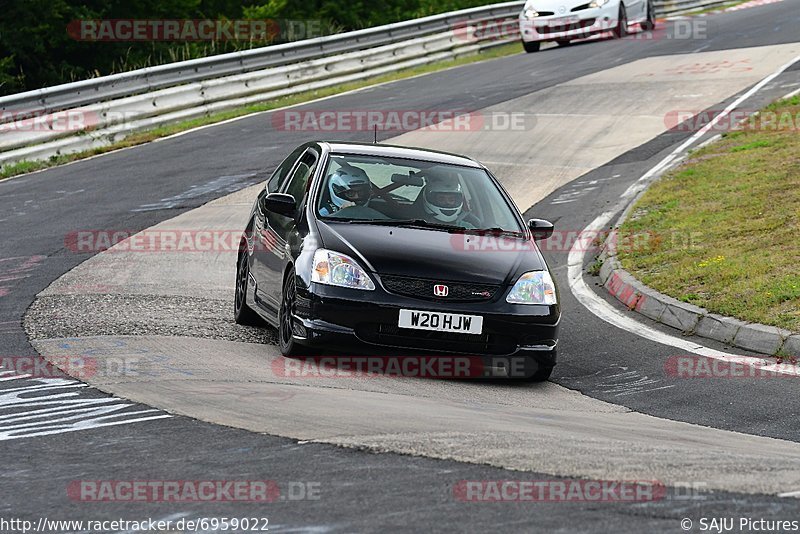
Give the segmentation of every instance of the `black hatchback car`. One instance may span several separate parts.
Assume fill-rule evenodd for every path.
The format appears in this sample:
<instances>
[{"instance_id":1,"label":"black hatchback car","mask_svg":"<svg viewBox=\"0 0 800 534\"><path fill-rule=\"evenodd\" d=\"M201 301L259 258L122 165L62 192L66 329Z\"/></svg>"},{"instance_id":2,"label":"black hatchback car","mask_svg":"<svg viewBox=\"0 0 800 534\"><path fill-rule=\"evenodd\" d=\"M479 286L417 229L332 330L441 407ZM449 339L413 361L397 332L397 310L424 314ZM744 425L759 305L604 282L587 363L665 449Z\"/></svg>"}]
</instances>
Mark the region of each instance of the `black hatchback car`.
<instances>
[{"instance_id":1,"label":"black hatchback car","mask_svg":"<svg viewBox=\"0 0 800 534\"><path fill-rule=\"evenodd\" d=\"M277 328L281 353L289 357L318 353L335 354L348 351L401 355L471 355L486 359L493 368L523 369L522 377L536 382L548 379L555 364L560 309L557 289L535 241L551 236L554 225L539 219L526 222L496 178L482 164L463 156L395 146L312 141L297 148L280 164L256 200L244 234L237 265L235 321L253 326L265 321Z\"/></svg>"}]
</instances>

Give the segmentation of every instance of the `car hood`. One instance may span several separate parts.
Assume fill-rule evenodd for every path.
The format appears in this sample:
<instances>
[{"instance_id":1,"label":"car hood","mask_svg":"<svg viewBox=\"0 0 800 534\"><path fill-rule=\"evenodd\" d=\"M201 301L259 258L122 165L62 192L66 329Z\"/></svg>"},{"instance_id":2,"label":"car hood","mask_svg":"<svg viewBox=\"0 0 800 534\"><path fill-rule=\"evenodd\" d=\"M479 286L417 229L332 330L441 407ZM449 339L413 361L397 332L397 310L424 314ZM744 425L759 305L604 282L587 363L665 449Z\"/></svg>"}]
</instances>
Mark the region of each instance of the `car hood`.
<instances>
[{"instance_id":1,"label":"car hood","mask_svg":"<svg viewBox=\"0 0 800 534\"><path fill-rule=\"evenodd\" d=\"M349 223L328 223L320 221L319 226L322 241L325 248L346 254L361 262L370 271L383 274L440 280L496 284L508 284L514 282L522 273L533 270L544 270L546 266L537 249L527 240L520 238L470 235L437 230Z\"/></svg>"},{"instance_id":2,"label":"car hood","mask_svg":"<svg viewBox=\"0 0 800 534\"><path fill-rule=\"evenodd\" d=\"M549 12L563 16L572 15L571 10L576 7L587 4L591 0L530 0L525 4L525 9L532 8L540 12Z\"/></svg>"}]
</instances>

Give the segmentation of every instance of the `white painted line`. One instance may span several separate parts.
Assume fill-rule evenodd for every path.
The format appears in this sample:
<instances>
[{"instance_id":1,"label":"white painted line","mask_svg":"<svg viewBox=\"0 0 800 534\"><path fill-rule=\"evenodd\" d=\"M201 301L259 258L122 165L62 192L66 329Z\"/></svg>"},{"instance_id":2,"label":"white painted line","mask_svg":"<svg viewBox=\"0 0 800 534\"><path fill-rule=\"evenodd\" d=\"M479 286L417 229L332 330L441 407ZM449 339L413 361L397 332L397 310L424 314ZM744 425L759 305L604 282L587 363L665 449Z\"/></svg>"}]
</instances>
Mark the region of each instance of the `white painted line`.
<instances>
[{"instance_id":1,"label":"white painted line","mask_svg":"<svg viewBox=\"0 0 800 534\"><path fill-rule=\"evenodd\" d=\"M778 494L778 497L786 498L793 497L800 497L800 490L796 491L783 493Z\"/></svg>"},{"instance_id":2,"label":"white painted line","mask_svg":"<svg viewBox=\"0 0 800 534\"><path fill-rule=\"evenodd\" d=\"M670 335L648 326L620 312L604 300L588 287L582 277L583 253L593 240L588 235L606 228L618 210L604 213L585 229L569 254L568 277L570 289L580 303L598 317L616 327L661 344L674 347L683 351L719 360L750 366L758 366L760 371L785 375L798 376L798 371L787 370L786 367L778 364L764 365L764 358L739 356L706 347L689 340Z\"/></svg>"},{"instance_id":3,"label":"white painted line","mask_svg":"<svg viewBox=\"0 0 800 534\"><path fill-rule=\"evenodd\" d=\"M172 417L158 409L130 410L137 405L115 397L105 398L82 398L81 394L88 385L58 378L36 378L39 383L22 387L0 390L0 441L50 435L89 429L115 426Z\"/></svg>"},{"instance_id":4,"label":"white painted line","mask_svg":"<svg viewBox=\"0 0 800 534\"><path fill-rule=\"evenodd\" d=\"M4 424L9 421L15 421L27 419L33 419L60 413L72 410L73 401L69 400L61 401L61 405L54 407L35 410L30 410L20 411L0 416L0 425ZM85 405L89 406L112 403L116 403L120 399L112 398L101 398L99 399L78 400L78 405Z\"/></svg>"},{"instance_id":5,"label":"white painted line","mask_svg":"<svg viewBox=\"0 0 800 534\"><path fill-rule=\"evenodd\" d=\"M800 88L789 93L782 98L782 100L786 100L792 98L797 95L800 94Z\"/></svg>"},{"instance_id":6,"label":"white painted line","mask_svg":"<svg viewBox=\"0 0 800 534\"><path fill-rule=\"evenodd\" d=\"M620 201L612 210L604 212L587 226L575 242L568 255L568 282L571 291L578 301L591 312L601 319L616 327L661 344L674 347L684 351L719 360L747 365L758 365L760 370L777 374L798 376L798 369L788 369L780 364L764 365L764 358L739 356L709 348L689 340L664 333L638 321L622 313L608 303L588 287L583 278L583 267L585 252L593 240L591 236L600 231L608 228L615 216L627 205L631 198L643 190L649 181L673 163L690 147L740 105L793 65L800 60L798 56L764 79L729 105L710 122L678 147L626 190L621 197Z\"/></svg>"},{"instance_id":7,"label":"white painted line","mask_svg":"<svg viewBox=\"0 0 800 534\"><path fill-rule=\"evenodd\" d=\"M2 373L4 377L0 377L0 382L7 381L26 379L31 377L33 375L27 374L12 374L11 376L7 376L6 373Z\"/></svg>"},{"instance_id":8,"label":"white painted line","mask_svg":"<svg viewBox=\"0 0 800 534\"><path fill-rule=\"evenodd\" d=\"M22 435L7 436L0 433L0 441L33 437L38 437L72 432L98 428L102 428L156 420L160 419L171 418L167 413L162 415L157 415L104 423L93 423L89 425L83 425L79 422L74 426L58 428L59 429L26 433ZM145 410L134 412L128 412L129 415L152 412L156 412L159 410Z\"/></svg>"}]
</instances>

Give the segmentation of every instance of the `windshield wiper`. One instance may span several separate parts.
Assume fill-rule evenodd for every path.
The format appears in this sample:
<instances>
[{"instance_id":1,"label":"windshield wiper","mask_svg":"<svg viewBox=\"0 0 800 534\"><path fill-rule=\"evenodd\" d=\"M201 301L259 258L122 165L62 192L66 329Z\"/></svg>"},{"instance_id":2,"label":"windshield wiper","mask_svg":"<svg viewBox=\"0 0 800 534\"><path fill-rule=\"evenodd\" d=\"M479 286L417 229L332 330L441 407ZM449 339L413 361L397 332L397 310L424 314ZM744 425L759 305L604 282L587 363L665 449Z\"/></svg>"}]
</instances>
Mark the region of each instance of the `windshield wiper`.
<instances>
[{"instance_id":1,"label":"windshield wiper","mask_svg":"<svg viewBox=\"0 0 800 534\"><path fill-rule=\"evenodd\" d=\"M464 229L458 226L431 222L424 219L416 219L379 219L356 221L366 224L384 225L393 226L415 227L437 229L449 231L458 231Z\"/></svg>"},{"instance_id":2,"label":"windshield wiper","mask_svg":"<svg viewBox=\"0 0 800 534\"><path fill-rule=\"evenodd\" d=\"M332 217L325 220L338 221L359 224L381 225L388 226L429 228L447 231L451 233L461 233L479 235L491 235L520 237L523 232L507 230L497 227L487 229L471 228L467 228L460 226L431 222L424 219L362 219L338 218Z\"/></svg>"},{"instance_id":3,"label":"windshield wiper","mask_svg":"<svg viewBox=\"0 0 800 534\"><path fill-rule=\"evenodd\" d=\"M507 236L520 237L523 235L522 232L510 230L505 229L497 227L486 229L478 229L460 228L460 232L471 234L479 235L483 236L488 235Z\"/></svg>"},{"instance_id":4,"label":"windshield wiper","mask_svg":"<svg viewBox=\"0 0 800 534\"><path fill-rule=\"evenodd\" d=\"M407 227L415 227L437 229L449 231L457 231L464 230L464 227L432 222L422 219L365 219L345 218L327 217L322 220L328 221L343 222L357 224L362 224Z\"/></svg>"}]
</instances>

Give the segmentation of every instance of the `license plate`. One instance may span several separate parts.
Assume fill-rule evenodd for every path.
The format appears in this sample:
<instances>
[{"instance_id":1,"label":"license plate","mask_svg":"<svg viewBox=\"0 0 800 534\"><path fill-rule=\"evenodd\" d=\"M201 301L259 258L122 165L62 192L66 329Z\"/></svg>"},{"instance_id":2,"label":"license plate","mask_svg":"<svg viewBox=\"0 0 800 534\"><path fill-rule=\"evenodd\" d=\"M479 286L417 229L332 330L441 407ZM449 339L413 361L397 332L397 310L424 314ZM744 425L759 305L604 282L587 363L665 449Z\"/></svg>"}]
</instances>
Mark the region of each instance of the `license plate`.
<instances>
[{"instance_id":1,"label":"license plate","mask_svg":"<svg viewBox=\"0 0 800 534\"><path fill-rule=\"evenodd\" d=\"M552 27L558 27L567 26L579 22L579 16L569 16L567 17L562 17L548 20L548 25Z\"/></svg>"},{"instance_id":2,"label":"license plate","mask_svg":"<svg viewBox=\"0 0 800 534\"><path fill-rule=\"evenodd\" d=\"M482 329L483 317L479 316L424 311L406 310L400 310L398 326L403 328L464 333L471 334L482 334Z\"/></svg>"}]
</instances>

